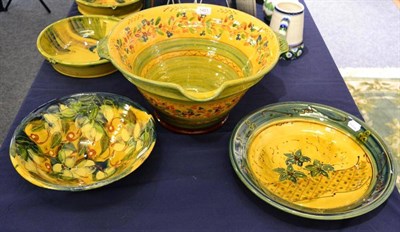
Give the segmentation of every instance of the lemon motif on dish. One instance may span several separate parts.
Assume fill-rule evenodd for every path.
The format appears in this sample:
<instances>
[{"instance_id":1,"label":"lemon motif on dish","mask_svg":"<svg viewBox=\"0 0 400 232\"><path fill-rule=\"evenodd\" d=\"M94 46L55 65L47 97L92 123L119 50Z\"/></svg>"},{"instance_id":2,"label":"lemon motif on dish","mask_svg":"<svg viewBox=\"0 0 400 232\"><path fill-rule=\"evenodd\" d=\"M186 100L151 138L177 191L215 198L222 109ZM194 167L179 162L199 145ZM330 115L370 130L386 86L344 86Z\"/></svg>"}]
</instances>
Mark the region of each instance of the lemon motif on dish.
<instances>
[{"instance_id":1,"label":"lemon motif on dish","mask_svg":"<svg viewBox=\"0 0 400 232\"><path fill-rule=\"evenodd\" d=\"M24 178L36 185L51 189L77 191L99 187L115 181L127 175L141 165L150 153L155 143L154 121L151 115L138 105L125 97L104 93L90 93L73 95L49 102L27 116L16 130L11 144L10 157L15 168Z\"/></svg>"}]
</instances>

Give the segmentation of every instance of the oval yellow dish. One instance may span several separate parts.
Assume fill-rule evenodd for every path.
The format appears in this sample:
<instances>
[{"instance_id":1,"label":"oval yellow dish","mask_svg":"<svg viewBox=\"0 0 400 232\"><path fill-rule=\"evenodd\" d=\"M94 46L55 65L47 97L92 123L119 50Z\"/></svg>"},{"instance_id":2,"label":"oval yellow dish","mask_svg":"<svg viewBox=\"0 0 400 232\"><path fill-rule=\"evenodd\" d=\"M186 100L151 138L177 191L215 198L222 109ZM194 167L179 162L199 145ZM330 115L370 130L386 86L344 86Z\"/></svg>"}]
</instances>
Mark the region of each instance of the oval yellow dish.
<instances>
[{"instance_id":1,"label":"oval yellow dish","mask_svg":"<svg viewBox=\"0 0 400 232\"><path fill-rule=\"evenodd\" d=\"M155 110L157 118L161 124L174 131L182 133L195 134L210 132L221 126L226 120L230 111L250 88L261 80L277 64L281 50L281 45L275 33L262 21L250 15L240 11L222 6L205 4L174 4L150 8L131 15L123 19L104 40L100 41L99 50L100 56L109 59L128 80L134 84Z\"/></svg>"},{"instance_id":2,"label":"oval yellow dish","mask_svg":"<svg viewBox=\"0 0 400 232\"><path fill-rule=\"evenodd\" d=\"M355 117L337 109L319 104L299 102L290 102L266 106L247 116L239 123L232 135L230 147L230 155L233 167L240 178L251 191L268 203L284 211L300 216L316 219L328 220L348 218L358 216L376 208L388 198L394 188L395 180L395 166L390 152L379 136L361 121Z\"/></svg>"},{"instance_id":3,"label":"oval yellow dish","mask_svg":"<svg viewBox=\"0 0 400 232\"><path fill-rule=\"evenodd\" d=\"M58 21L46 27L39 35L37 41L37 47L40 53L51 63L55 70L67 76L82 78L92 78L106 75L116 71L116 69L108 60L100 58L97 52L97 46L100 39L104 38L119 21L119 19L113 17L99 16L72 16Z\"/></svg>"},{"instance_id":4,"label":"oval yellow dish","mask_svg":"<svg viewBox=\"0 0 400 232\"><path fill-rule=\"evenodd\" d=\"M73 191L81 191L100 187L121 179L135 170L143 163L150 154L155 144L156 138L153 118L142 107L125 97L108 93L82 93L53 100L41 106L24 118L15 131L10 146L10 156L13 166L20 175L28 181L37 186L54 190Z\"/></svg>"},{"instance_id":5,"label":"oval yellow dish","mask_svg":"<svg viewBox=\"0 0 400 232\"><path fill-rule=\"evenodd\" d=\"M75 0L78 6L78 10L81 14L86 15L98 15L113 16L123 18L130 14L141 10L143 6L143 0Z\"/></svg>"}]
</instances>

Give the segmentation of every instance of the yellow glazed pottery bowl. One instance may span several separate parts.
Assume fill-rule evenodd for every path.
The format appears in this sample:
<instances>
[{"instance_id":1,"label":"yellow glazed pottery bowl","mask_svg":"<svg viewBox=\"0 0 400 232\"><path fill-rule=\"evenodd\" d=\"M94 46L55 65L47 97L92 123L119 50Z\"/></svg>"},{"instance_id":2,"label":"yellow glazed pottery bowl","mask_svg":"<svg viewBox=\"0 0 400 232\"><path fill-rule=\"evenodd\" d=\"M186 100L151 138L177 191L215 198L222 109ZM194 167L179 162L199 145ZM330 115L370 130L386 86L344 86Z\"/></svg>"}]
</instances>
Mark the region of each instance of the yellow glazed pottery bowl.
<instances>
[{"instance_id":1,"label":"yellow glazed pottery bowl","mask_svg":"<svg viewBox=\"0 0 400 232\"><path fill-rule=\"evenodd\" d=\"M75 16L60 20L46 27L39 35L37 41L37 47L39 51L52 65L57 71L67 76L83 78L90 78L103 76L116 71L116 69L108 60L100 58L97 52L97 46L100 39L104 38L120 20L117 18L102 16Z\"/></svg>"},{"instance_id":2,"label":"yellow glazed pottery bowl","mask_svg":"<svg viewBox=\"0 0 400 232\"><path fill-rule=\"evenodd\" d=\"M143 6L143 0L76 0L79 12L84 15L100 15L113 16L123 18L130 14L141 10Z\"/></svg>"},{"instance_id":3,"label":"yellow glazed pottery bowl","mask_svg":"<svg viewBox=\"0 0 400 232\"><path fill-rule=\"evenodd\" d=\"M48 102L28 115L15 130L10 146L10 157L13 165L18 173L25 179L33 184L44 188L67 191L81 191L100 187L121 179L135 170L146 160L155 145L156 137L153 118L142 107L125 97L108 93L84 93L68 96Z\"/></svg>"},{"instance_id":4,"label":"yellow glazed pottery bowl","mask_svg":"<svg viewBox=\"0 0 400 232\"><path fill-rule=\"evenodd\" d=\"M178 132L187 133L203 133L211 131L221 126L226 119L230 110L236 105L248 89L262 79L277 63L280 53L280 46L277 36L266 24L250 15L234 9L215 5L201 4L176 4L162 6L148 9L129 16L121 21L106 38L100 42L99 49L100 56L111 60L114 65L128 80L132 82L155 109L155 114L157 118L164 126Z\"/></svg>"}]
</instances>

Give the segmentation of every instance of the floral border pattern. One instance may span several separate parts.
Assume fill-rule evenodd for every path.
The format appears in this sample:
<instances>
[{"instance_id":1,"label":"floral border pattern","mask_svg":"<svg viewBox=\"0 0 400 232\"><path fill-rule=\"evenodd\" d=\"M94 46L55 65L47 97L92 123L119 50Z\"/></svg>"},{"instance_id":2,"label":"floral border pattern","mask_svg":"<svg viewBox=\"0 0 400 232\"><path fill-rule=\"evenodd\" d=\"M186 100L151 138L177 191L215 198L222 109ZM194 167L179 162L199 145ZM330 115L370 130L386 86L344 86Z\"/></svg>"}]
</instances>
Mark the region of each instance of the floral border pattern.
<instances>
[{"instance_id":1,"label":"floral border pattern","mask_svg":"<svg viewBox=\"0 0 400 232\"><path fill-rule=\"evenodd\" d=\"M221 14L221 18L217 18L206 14L199 13L190 9L177 6L164 7L164 12L175 13L175 15L171 15L166 19L161 16L153 17L149 18L142 13L138 13L134 16L130 17L126 26L122 32L122 36L118 35L112 43L117 50L121 59L128 67L132 69L132 65L128 61L128 57L137 51L142 45L159 37L166 38L176 38L184 36L197 36L219 40L224 37L231 41L239 41L241 46L247 47L255 50L256 58L258 65L263 66L267 66L271 61L271 54L269 42L274 35L272 31L266 27L258 27L252 21L240 22L236 16L237 12L230 9L216 8L217 12Z\"/></svg>"},{"instance_id":2,"label":"floral border pattern","mask_svg":"<svg viewBox=\"0 0 400 232\"><path fill-rule=\"evenodd\" d=\"M226 113L230 111L239 101L244 94L236 95L211 103L186 104L183 102L169 101L164 98L159 98L155 95L144 93L146 92L141 91L144 97L148 100L150 104L158 110L165 114L174 118L201 120L208 119L217 118Z\"/></svg>"}]
</instances>

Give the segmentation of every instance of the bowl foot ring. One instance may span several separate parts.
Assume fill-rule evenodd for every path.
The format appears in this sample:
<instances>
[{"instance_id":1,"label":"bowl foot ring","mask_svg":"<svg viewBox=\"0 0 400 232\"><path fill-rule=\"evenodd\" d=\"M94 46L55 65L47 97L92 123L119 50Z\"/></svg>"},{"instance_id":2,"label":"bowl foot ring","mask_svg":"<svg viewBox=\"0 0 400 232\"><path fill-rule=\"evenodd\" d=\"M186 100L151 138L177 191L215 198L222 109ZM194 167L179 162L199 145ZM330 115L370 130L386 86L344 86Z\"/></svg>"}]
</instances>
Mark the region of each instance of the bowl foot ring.
<instances>
[{"instance_id":1,"label":"bowl foot ring","mask_svg":"<svg viewBox=\"0 0 400 232\"><path fill-rule=\"evenodd\" d=\"M161 125L167 129L176 133L192 135L200 134L204 134L212 132L220 128L227 120L229 115L227 115L221 120L217 123L209 127L196 129L184 128L178 127L167 122L162 119L156 111L154 111L153 114L156 119Z\"/></svg>"}]
</instances>

